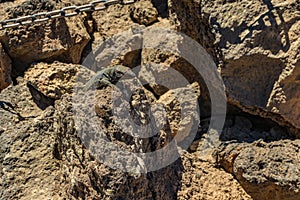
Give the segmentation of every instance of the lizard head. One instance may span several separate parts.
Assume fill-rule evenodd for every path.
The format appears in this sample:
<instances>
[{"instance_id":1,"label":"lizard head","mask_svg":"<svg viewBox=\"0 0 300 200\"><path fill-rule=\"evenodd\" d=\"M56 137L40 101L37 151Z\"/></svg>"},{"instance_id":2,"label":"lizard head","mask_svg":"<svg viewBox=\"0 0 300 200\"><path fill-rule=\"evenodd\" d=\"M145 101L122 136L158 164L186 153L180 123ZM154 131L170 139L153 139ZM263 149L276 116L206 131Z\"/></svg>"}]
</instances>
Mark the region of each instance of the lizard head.
<instances>
[{"instance_id":1,"label":"lizard head","mask_svg":"<svg viewBox=\"0 0 300 200\"><path fill-rule=\"evenodd\" d=\"M130 68L128 67L122 66L124 65L118 65L114 66L115 71L114 69L113 73L113 77L118 80L119 79L125 74L130 71Z\"/></svg>"}]
</instances>

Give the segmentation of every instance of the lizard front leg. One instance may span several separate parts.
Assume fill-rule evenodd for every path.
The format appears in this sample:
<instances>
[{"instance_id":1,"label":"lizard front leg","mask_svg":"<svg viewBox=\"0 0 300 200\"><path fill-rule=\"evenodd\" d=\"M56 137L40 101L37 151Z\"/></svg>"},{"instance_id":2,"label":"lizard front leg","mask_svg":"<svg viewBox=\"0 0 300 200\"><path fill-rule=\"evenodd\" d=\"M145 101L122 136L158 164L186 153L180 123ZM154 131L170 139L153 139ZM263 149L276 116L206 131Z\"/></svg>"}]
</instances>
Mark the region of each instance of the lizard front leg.
<instances>
[{"instance_id":1,"label":"lizard front leg","mask_svg":"<svg viewBox=\"0 0 300 200\"><path fill-rule=\"evenodd\" d=\"M109 86L114 87L115 85L111 83L109 79L104 78L100 80L99 80L97 84L97 89L101 88L105 86Z\"/></svg>"}]
</instances>

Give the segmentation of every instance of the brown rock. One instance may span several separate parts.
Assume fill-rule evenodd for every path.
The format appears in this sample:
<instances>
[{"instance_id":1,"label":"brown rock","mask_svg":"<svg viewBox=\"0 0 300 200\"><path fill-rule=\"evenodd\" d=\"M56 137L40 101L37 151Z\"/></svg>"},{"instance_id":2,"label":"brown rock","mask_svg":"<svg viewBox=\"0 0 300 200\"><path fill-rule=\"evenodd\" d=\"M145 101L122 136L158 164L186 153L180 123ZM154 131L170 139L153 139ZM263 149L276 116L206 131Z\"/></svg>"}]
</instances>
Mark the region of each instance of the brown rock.
<instances>
[{"instance_id":1,"label":"brown rock","mask_svg":"<svg viewBox=\"0 0 300 200\"><path fill-rule=\"evenodd\" d=\"M1 92L0 121L0 199L168 199L299 199L299 141L289 139L299 136L299 43L299 0L236 1L230 0L203 1L175 0L137 0L133 5L112 5L107 10L80 15L76 17L51 20L46 23L0 31L0 40L13 62L14 76L25 71L24 79L19 77L17 85L8 87ZM206 120L210 112L209 94L202 77L186 60L177 55L156 48L138 50L142 44L156 44L162 40L144 37L138 32L146 26L170 28L186 34L202 45L216 63L223 77L228 93L229 112L221 140L225 140L216 153L217 163L211 154L203 154L204 138L210 135L204 129L193 128L200 115L195 115L194 104L200 94L200 106ZM97 54L93 65L87 66L95 71L114 64L123 64L131 68L141 64L143 68L138 74L151 83L137 89L129 98L120 97L121 89L113 94L114 87L104 87L93 93L74 90L74 86L81 86L94 73L77 65L63 63L79 63L90 51ZM175 162L162 169L142 174L132 172L146 169L141 157L126 159L126 152L151 152L163 148L175 138L179 145L192 130L198 133L188 153L174 148L174 153L180 157ZM12 2L0 2L0 20L61 8L66 5L82 4L90 1L19 0ZM121 121L131 131L131 123L149 124L149 109L163 126L155 136L148 138L133 137L134 131L128 132L115 121L114 111L124 111L129 102L130 109ZM97 149L108 145L107 156L113 158L124 154L124 159L115 160L120 169L127 162L133 166L130 173L110 168L98 160ZM179 80L166 75L167 69L174 69L186 78L186 84L167 88L154 82L167 79L170 84ZM183 42L180 37L165 36L161 38L168 48L191 53L193 57L201 56L182 48ZM73 98L74 91L86 103L82 110L73 112L77 102ZM82 50L90 39L89 34L93 34L95 40L82 56ZM99 123L106 142L98 144ZM158 165L167 157L168 153L154 160L152 164ZM55 61L54 63L34 63L29 69L25 70L33 61ZM111 148L111 142L125 151L120 153ZM113 42L109 38L128 30L127 34L117 36ZM152 127L142 132L153 133ZM112 99L117 100L119 104L113 106ZM215 122L207 120L200 126ZM126 88L132 82L124 82ZM97 49L102 41L106 44ZM8 11L3 8L13 5ZM180 105L178 100L182 100L184 105ZM74 123L77 118L81 123ZM181 115L182 107L185 112Z\"/></svg>"},{"instance_id":2,"label":"brown rock","mask_svg":"<svg viewBox=\"0 0 300 200\"><path fill-rule=\"evenodd\" d=\"M66 196L70 195L75 199L84 197L85 198L114 199L122 198L135 199L145 199L158 198L163 195L165 199L174 199L176 196L176 191L179 186L180 166L180 162L176 162L165 168L157 171L144 174L125 173L117 169L112 169L99 162L97 154L92 154L91 148L97 140L97 136L93 135L93 127L89 123L95 122L101 124L103 132L109 140L105 144L109 149L111 141L125 151L136 151L138 152L158 148L156 140L143 139L135 138L123 130L123 127L113 121L112 108L112 99L117 98L121 105L116 109L122 109L125 102L124 96L119 97L120 93L117 88L113 96L111 94L115 88L109 86L95 92L97 94L85 94L84 99L87 104L78 112L76 112L76 117L84 117L82 122L82 127L78 127L75 132L72 122L74 117L71 111L72 100L70 95L63 96L61 100L56 101L56 106L57 112L55 118L59 118L58 123L59 131L57 137L57 158L61 159L64 165L61 177L57 182L57 191L54 195L58 195ZM134 111L140 114L147 110L147 100L145 97L146 92L140 90L133 94L133 101ZM136 169L140 166L135 159L130 160L119 160L121 169L128 162L132 164L136 163ZM121 156L124 152L116 152L113 148L108 151L109 156ZM126 121L136 119L133 113L122 122L126 125ZM160 175L162 173L171 178L166 181L162 181L164 178ZM84 139L85 148L79 139L80 139ZM68 145L68 141L72 141L72 146ZM80 132L85 128L90 131ZM90 113L88 111L95 112L97 115ZM130 84L126 80L124 84ZM149 194L149 190L155 192ZM131 187L136 187L132 191ZM65 173L68 175L63 178Z\"/></svg>"},{"instance_id":3,"label":"brown rock","mask_svg":"<svg viewBox=\"0 0 300 200\"><path fill-rule=\"evenodd\" d=\"M158 13L156 9L155 9L150 1L139 1L138 3L134 4L134 8L131 13L131 15L134 21L136 21L140 24L143 25L148 26L154 23L155 22L157 22Z\"/></svg>"},{"instance_id":4,"label":"brown rock","mask_svg":"<svg viewBox=\"0 0 300 200\"><path fill-rule=\"evenodd\" d=\"M217 43L223 56L224 64L221 71L226 86L228 91L230 102L239 106L253 114L267 115L262 112L257 112L256 107L261 108L265 112L269 113L269 117L281 123L286 120L289 127L299 127L299 99L298 95L300 90L297 82L295 79L299 73L297 69L300 64L296 65L299 53L299 2L295 0L285 1L286 2L264 0L266 1L220 1L211 2L207 1L203 2L203 12L210 17L210 24L213 29ZM277 120L276 114L282 115L283 120ZM295 134L298 138L300 134Z\"/></svg>"},{"instance_id":5,"label":"brown rock","mask_svg":"<svg viewBox=\"0 0 300 200\"><path fill-rule=\"evenodd\" d=\"M21 74L31 63L39 61L60 61L70 63L79 63L81 59L81 55L84 48L90 40L90 37L84 25L84 17L80 16L75 17L50 20L46 23L42 24L36 24L25 27L26 26L21 26L15 29L7 29L0 32L0 39L4 46L7 50L13 62L14 69L13 67L14 76ZM57 4L52 1L46 1L40 0L36 2L35 0L29 0L11 9L10 17L15 17L33 13L53 10L57 6L63 6L63 3Z\"/></svg>"},{"instance_id":6,"label":"brown rock","mask_svg":"<svg viewBox=\"0 0 300 200\"><path fill-rule=\"evenodd\" d=\"M233 176L227 173L221 169L217 169L213 164L199 160L199 151L192 154L186 153L181 157L183 158L184 172L182 175L182 184L180 190L178 191L178 195L177 199L183 200L188 199L196 200L203 199L219 199L226 200L231 199L233 200L238 199L242 200L247 199L253 199L247 193L234 178Z\"/></svg>"},{"instance_id":7,"label":"brown rock","mask_svg":"<svg viewBox=\"0 0 300 200\"><path fill-rule=\"evenodd\" d=\"M22 199L40 198L45 199L52 197L52 192L54 187L53 183L58 174L59 164L52 156L52 146L54 143L53 127L53 123L49 123L49 119L53 114L53 107L49 107L44 112L39 108L33 100L31 93L25 82L19 79L19 85L6 88L0 95L0 99L13 107L6 106L0 108L1 133L0 158L1 162L0 167L1 184L0 187L3 192L1 192L1 199L11 199L15 198Z\"/></svg>"},{"instance_id":8,"label":"brown rock","mask_svg":"<svg viewBox=\"0 0 300 200\"><path fill-rule=\"evenodd\" d=\"M299 199L299 189L300 185L299 172L300 165L299 164L299 140L292 141L288 140L278 141L267 143L260 141L250 144L238 144L236 143L225 145L220 149L218 157L219 163L228 171L234 174L245 190L249 194L255 199Z\"/></svg>"},{"instance_id":9,"label":"brown rock","mask_svg":"<svg viewBox=\"0 0 300 200\"><path fill-rule=\"evenodd\" d=\"M11 84L12 80L11 79L11 61L7 54L5 52L0 42L0 90L2 90Z\"/></svg>"},{"instance_id":10,"label":"brown rock","mask_svg":"<svg viewBox=\"0 0 300 200\"><path fill-rule=\"evenodd\" d=\"M163 105L166 111L167 122L170 126L171 136L176 138L177 142L179 143L187 137L198 129L199 119L198 105L198 99L200 96L200 89L198 84L194 83L188 87L179 88L171 90L162 95L157 102Z\"/></svg>"},{"instance_id":11,"label":"brown rock","mask_svg":"<svg viewBox=\"0 0 300 200\"><path fill-rule=\"evenodd\" d=\"M52 63L54 64L40 63L33 65L26 71L24 76L25 80L30 82L37 90L47 97L53 99L59 99L64 94L68 93L70 94L73 88L74 84L76 80L75 74L78 72L79 66L71 64L68 64L57 62Z\"/></svg>"},{"instance_id":12,"label":"brown rock","mask_svg":"<svg viewBox=\"0 0 300 200\"><path fill-rule=\"evenodd\" d=\"M272 111L281 114L286 119L293 125L298 128L300 128L300 72L300 62L298 61L295 65L288 70L285 70L281 75L280 80L276 83L272 92L271 97L268 103L267 107Z\"/></svg>"}]
</instances>

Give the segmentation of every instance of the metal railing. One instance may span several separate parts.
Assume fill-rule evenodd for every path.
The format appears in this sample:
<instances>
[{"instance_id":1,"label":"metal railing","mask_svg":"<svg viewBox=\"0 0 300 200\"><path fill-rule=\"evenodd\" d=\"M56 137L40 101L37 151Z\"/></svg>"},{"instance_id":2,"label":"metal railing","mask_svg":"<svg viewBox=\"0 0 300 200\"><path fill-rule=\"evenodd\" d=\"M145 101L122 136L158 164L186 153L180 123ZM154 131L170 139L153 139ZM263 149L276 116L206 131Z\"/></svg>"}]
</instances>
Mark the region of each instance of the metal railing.
<instances>
[{"instance_id":1,"label":"metal railing","mask_svg":"<svg viewBox=\"0 0 300 200\"><path fill-rule=\"evenodd\" d=\"M14 28L23 25L29 25L34 23L45 22L51 19L53 19L65 17L70 17L75 16L83 12L91 12L103 10L107 9L109 6L118 4L125 5L135 3L135 0L97 0L93 1L88 4L77 6L71 6L65 7L61 9L52 11L39 13L12 19L5 20L0 22L0 30L2 30L8 28Z\"/></svg>"}]
</instances>

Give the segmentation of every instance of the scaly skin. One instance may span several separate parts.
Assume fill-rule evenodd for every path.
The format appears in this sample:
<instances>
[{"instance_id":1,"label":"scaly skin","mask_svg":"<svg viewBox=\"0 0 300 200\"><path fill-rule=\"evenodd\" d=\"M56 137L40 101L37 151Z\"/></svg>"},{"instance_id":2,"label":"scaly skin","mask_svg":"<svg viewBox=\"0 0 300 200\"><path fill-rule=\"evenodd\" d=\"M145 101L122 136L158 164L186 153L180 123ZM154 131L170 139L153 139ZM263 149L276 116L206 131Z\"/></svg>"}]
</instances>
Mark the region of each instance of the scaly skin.
<instances>
[{"instance_id":1,"label":"scaly skin","mask_svg":"<svg viewBox=\"0 0 300 200\"><path fill-rule=\"evenodd\" d=\"M114 85L124 74L130 70L131 69L122 65L115 65L115 66L103 69L103 70L97 72L95 76L90 80L87 82L83 89L85 91L89 90L96 82L97 84L97 89L102 87L105 86L114 86Z\"/></svg>"}]
</instances>

